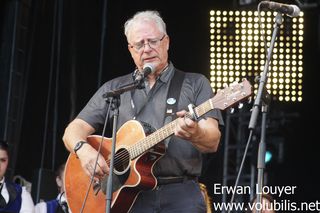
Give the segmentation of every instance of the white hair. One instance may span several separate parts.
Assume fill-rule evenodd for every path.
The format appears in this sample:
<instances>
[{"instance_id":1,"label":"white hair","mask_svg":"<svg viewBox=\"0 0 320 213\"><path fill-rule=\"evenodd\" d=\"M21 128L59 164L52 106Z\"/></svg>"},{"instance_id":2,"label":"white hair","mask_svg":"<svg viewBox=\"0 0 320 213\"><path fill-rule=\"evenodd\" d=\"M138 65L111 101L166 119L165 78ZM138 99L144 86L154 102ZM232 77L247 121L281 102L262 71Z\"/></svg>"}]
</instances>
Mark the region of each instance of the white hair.
<instances>
[{"instance_id":1,"label":"white hair","mask_svg":"<svg viewBox=\"0 0 320 213\"><path fill-rule=\"evenodd\" d=\"M159 13L158 11L154 11L149 10L145 11L142 11L138 12L131 18L125 22L124 27L124 33L128 40L130 32L135 24L140 23L144 21L151 21L155 22L158 28L162 33L167 34L166 29L166 25Z\"/></svg>"}]
</instances>

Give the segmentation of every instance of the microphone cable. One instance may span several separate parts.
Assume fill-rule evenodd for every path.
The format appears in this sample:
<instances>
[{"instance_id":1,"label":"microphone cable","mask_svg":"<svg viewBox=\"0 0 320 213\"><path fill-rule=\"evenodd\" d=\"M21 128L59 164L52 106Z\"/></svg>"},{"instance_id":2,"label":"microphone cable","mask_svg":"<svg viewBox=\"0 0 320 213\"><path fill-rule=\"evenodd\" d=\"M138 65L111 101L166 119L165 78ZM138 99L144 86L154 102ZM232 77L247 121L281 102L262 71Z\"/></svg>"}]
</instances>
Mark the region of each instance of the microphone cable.
<instances>
[{"instance_id":1,"label":"microphone cable","mask_svg":"<svg viewBox=\"0 0 320 213\"><path fill-rule=\"evenodd\" d=\"M112 103L109 103L109 105L107 109L107 114L106 112L105 120L103 128L102 135L97 152L96 161L95 159L94 169L92 174L90 178L90 182L85 196L84 198L80 212L81 213L82 213L85 207L86 202L89 195L90 189L93 183L94 177L96 173L96 170L98 163L99 156L100 154L103 141L106 130L107 122L108 124L108 119L110 111L110 110ZM111 173L112 175L112 172Z\"/></svg>"},{"instance_id":2,"label":"microphone cable","mask_svg":"<svg viewBox=\"0 0 320 213\"><path fill-rule=\"evenodd\" d=\"M250 130L248 139L246 145L242 160L240 165L239 169L235 183L233 187L234 187L235 190L238 185L238 181L239 183L240 176L242 172L244 163L246 158L248 149L250 144L253 132L253 130ZM236 195L236 190L232 193L232 197L230 201L231 206L234 201L235 193ZM232 208L229 208L228 211L228 213L230 213L230 212Z\"/></svg>"},{"instance_id":3,"label":"microphone cable","mask_svg":"<svg viewBox=\"0 0 320 213\"><path fill-rule=\"evenodd\" d=\"M247 154L252 137L253 133L253 129L251 129L249 133L249 134L245 149L241 162L237 176L233 189L235 189L238 187L240 176L242 172L244 164ZM265 34L265 31L262 27L261 29L262 24L261 19L261 1L258 5L258 15L259 29L261 33L262 38L264 43L264 50L266 55L268 54L268 50L266 38L264 34ZM230 202L231 206L234 201L236 190L232 194L232 196ZM230 207L228 210L228 213L230 213L231 209Z\"/></svg>"}]
</instances>

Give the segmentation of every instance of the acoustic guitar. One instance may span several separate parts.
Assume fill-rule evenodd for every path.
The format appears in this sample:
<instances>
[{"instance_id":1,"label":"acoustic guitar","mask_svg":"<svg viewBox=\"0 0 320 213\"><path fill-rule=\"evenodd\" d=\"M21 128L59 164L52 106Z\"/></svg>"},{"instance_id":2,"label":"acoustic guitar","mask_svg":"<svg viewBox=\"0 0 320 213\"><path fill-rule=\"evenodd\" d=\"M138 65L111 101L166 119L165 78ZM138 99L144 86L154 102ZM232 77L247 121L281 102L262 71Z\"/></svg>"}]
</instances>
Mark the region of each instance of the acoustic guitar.
<instances>
[{"instance_id":1,"label":"acoustic guitar","mask_svg":"<svg viewBox=\"0 0 320 213\"><path fill-rule=\"evenodd\" d=\"M157 185L157 180L153 173L153 167L158 160L165 154L165 149L164 144L160 142L174 134L177 119L157 130L149 134L145 133L150 129L147 125L134 120L127 121L117 132L116 137L116 149L114 157L114 164L111 207L111 213L127 213L131 208L139 193L145 190L153 190ZM81 166L80 161L75 154L70 153L66 163L65 174L65 183L66 197L69 207L73 213L78 213L81 209L87 213L104 213L106 208L106 188L107 176L99 183L90 185L90 177L86 174ZM252 88L249 82L245 79L241 82L232 84L228 87L218 91L213 98L206 101L193 109L196 117L200 117L211 110L216 109L224 110L249 97L252 93ZM110 164L110 155L112 148L112 139L96 135L90 135L87 139L89 144L98 150L101 142L101 153L109 166ZM189 112L185 115L192 118L192 113Z\"/></svg>"}]
</instances>

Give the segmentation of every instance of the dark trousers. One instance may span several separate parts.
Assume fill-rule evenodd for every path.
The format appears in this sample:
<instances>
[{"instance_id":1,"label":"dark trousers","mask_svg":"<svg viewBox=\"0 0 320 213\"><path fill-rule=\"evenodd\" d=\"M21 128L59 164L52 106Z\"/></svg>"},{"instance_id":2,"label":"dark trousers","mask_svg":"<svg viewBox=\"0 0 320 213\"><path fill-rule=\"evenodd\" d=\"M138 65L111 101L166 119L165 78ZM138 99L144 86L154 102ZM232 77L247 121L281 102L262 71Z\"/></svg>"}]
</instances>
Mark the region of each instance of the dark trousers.
<instances>
[{"instance_id":1,"label":"dark trousers","mask_svg":"<svg viewBox=\"0 0 320 213\"><path fill-rule=\"evenodd\" d=\"M130 213L206 213L206 205L198 183L193 180L187 180L181 183L176 183L168 184L157 186L157 188L153 190L140 193L131 210Z\"/></svg>"}]
</instances>

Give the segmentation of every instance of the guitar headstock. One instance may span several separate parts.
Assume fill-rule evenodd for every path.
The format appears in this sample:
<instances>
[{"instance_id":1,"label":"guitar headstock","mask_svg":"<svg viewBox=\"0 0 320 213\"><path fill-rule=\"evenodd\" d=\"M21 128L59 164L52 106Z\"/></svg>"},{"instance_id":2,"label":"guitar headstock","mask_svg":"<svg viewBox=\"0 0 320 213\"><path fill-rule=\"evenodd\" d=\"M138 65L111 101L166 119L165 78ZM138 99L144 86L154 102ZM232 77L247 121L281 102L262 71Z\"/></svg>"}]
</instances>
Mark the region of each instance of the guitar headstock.
<instances>
[{"instance_id":1,"label":"guitar headstock","mask_svg":"<svg viewBox=\"0 0 320 213\"><path fill-rule=\"evenodd\" d=\"M212 104L215 106L213 107L221 110L224 110L247 98L251 96L252 92L252 87L249 81L245 79L242 82L238 83L233 83L228 87L225 88L218 91L217 91L216 95L212 98Z\"/></svg>"}]
</instances>

